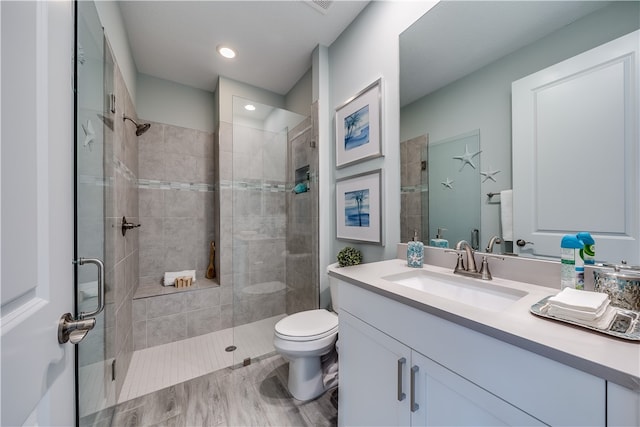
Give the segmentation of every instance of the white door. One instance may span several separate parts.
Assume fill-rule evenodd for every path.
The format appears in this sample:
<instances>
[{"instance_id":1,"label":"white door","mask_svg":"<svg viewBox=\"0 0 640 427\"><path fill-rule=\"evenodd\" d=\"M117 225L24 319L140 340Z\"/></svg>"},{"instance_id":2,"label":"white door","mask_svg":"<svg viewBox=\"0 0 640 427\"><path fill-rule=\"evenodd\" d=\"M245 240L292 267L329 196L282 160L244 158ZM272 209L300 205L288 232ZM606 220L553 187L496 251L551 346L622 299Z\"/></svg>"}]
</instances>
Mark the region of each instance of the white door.
<instances>
[{"instance_id":1,"label":"white door","mask_svg":"<svg viewBox=\"0 0 640 427\"><path fill-rule=\"evenodd\" d=\"M534 242L521 248L519 253L558 257L562 234L590 231L596 242L596 260L616 262L624 259L634 264L640 263L640 150L638 131L638 102L640 31L629 34L512 83L513 169L513 201L514 239Z\"/></svg>"},{"instance_id":2,"label":"white door","mask_svg":"<svg viewBox=\"0 0 640 427\"><path fill-rule=\"evenodd\" d=\"M73 312L73 264L73 92L72 88L73 6L70 1L54 2L4 2L0 3L1 57L1 133L0 170L1 220L0 224L1 328L1 408L0 421L3 426L28 425L74 425L74 347L68 344L60 345L57 338L58 320L64 312Z\"/></svg>"}]
</instances>

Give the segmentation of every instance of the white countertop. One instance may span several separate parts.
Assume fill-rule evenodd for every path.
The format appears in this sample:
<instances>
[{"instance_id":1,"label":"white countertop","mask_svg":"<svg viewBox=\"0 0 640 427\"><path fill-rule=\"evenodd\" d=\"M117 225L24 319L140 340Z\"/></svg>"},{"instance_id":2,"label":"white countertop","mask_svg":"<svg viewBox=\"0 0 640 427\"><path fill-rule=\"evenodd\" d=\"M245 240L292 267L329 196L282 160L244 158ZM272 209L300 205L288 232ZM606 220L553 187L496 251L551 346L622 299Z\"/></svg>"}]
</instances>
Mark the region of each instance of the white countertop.
<instances>
[{"instance_id":1,"label":"white countertop","mask_svg":"<svg viewBox=\"0 0 640 427\"><path fill-rule=\"evenodd\" d=\"M640 391L640 342L623 340L585 329L538 317L530 313L530 307L545 297L559 292L559 290L495 277L490 283L524 291L529 293L500 312L491 311L436 296L382 279L384 276L417 270L406 266L406 260L394 259L344 268L330 267L328 271L330 275L384 296L506 342L636 391ZM452 270L425 264L422 270L453 275ZM488 283L479 279L471 279L483 283Z\"/></svg>"}]
</instances>

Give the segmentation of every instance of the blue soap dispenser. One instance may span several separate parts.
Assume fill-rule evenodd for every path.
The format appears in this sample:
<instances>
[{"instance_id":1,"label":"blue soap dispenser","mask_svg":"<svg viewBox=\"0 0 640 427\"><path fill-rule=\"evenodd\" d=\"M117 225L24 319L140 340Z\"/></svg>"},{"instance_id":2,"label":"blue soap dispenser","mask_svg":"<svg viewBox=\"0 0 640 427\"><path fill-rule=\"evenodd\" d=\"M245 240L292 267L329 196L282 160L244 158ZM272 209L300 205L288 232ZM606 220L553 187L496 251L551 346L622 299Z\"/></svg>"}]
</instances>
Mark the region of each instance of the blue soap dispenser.
<instances>
[{"instance_id":1,"label":"blue soap dispenser","mask_svg":"<svg viewBox=\"0 0 640 427\"><path fill-rule=\"evenodd\" d=\"M424 244L418 240L418 234L417 230L414 230L414 236L413 241L409 241L407 247L407 263L409 267L419 268L423 268L424 254Z\"/></svg>"},{"instance_id":2,"label":"blue soap dispenser","mask_svg":"<svg viewBox=\"0 0 640 427\"><path fill-rule=\"evenodd\" d=\"M446 228L439 228L438 227L436 236L434 239L430 239L430 246L444 248L448 248L449 244L448 240L444 239L443 236L443 232L447 230Z\"/></svg>"}]
</instances>

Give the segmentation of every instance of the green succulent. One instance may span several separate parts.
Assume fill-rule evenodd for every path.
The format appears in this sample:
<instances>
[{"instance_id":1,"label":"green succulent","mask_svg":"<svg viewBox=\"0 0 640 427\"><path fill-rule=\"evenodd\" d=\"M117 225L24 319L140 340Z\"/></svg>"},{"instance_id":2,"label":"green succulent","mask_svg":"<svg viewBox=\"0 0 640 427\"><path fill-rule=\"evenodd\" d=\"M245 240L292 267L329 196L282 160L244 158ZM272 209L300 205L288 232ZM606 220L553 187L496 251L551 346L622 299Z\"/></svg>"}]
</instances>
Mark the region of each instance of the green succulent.
<instances>
[{"instance_id":1,"label":"green succulent","mask_svg":"<svg viewBox=\"0 0 640 427\"><path fill-rule=\"evenodd\" d=\"M357 265L362 262L362 255L360 251L352 247L344 247L337 255L337 260L340 267L348 266Z\"/></svg>"}]
</instances>

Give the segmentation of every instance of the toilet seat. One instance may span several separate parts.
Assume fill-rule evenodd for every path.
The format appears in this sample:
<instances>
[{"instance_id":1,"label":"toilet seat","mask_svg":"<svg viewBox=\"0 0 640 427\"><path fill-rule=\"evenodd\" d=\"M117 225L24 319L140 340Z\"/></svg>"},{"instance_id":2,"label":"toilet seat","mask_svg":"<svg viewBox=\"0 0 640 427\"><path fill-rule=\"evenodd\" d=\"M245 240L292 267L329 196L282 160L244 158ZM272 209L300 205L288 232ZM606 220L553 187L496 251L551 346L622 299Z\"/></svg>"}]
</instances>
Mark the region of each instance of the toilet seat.
<instances>
[{"instance_id":1,"label":"toilet seat","mask_svg":"<svg viewBox=\"0 0 640 427\"><path fill-rule=\"evenodd\" d=\"M290 341L312 341L321 339L337 333L338 329L338 316L334 313L330 312L325 309L318 309L316 310L310 310L297 313L288 316L280 320L275 326L275 335L282 339Z\"/></svg>"}]
</instances>

